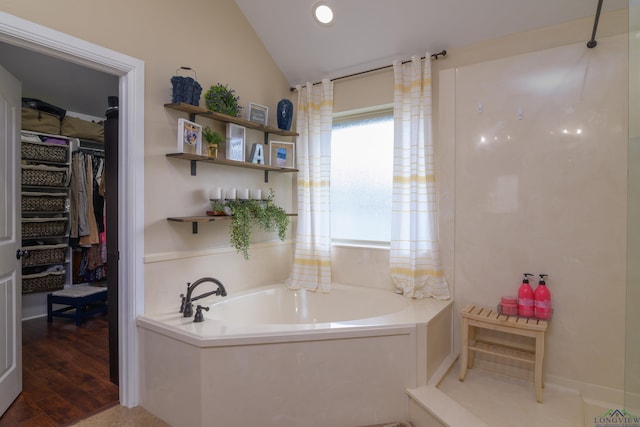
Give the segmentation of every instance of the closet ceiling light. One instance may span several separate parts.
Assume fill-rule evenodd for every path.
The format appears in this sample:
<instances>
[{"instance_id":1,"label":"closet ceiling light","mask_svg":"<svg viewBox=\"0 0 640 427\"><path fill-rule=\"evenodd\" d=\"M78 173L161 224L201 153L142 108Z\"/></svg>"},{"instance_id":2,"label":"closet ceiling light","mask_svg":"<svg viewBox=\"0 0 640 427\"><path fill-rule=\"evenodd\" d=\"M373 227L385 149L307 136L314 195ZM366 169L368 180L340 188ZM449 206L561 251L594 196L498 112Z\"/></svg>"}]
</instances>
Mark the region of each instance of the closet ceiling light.
<instances>
[{"instance_id":1,"label":"closet ceiling light","mask_svg":"<svg viewBox=\"0 0 640 427\"><path fill-rule=\"evenodd\" d=\"M323 3L319 3L314 6L314 16L317 21L322 24L326 25L330 24L333 20L334 15L332 9L327 5Z\"/></svg>"}]
</instances>

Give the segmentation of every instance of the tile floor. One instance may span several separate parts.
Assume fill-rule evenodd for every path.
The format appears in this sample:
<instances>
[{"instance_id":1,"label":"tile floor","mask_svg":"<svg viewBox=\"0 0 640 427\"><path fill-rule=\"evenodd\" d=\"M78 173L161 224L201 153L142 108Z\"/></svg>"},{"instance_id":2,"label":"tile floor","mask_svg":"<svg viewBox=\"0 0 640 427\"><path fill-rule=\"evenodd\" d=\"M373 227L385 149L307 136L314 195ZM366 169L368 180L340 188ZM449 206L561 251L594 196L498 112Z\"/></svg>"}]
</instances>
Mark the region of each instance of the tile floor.
<instances>
[{"instance_id":1,"label":"tile floor","mask_svg":"<svg viewBox=\"0 0 640 427\"><path fill-rule=\"evenodd\" d=\"M547 384L543 392L544 404L536 403L533 384L529 381L517 379L479 369L468 370L464 383L458 380L458 363L455 363L437 388L492 427L594 427L594 417L603 415L607 410L615 407L602 402L585 402L580 395L573 391ZM171 427L166 423L140 407L128 408L117 405L73 425L75 427L118 427L123 426L140 427Z\"/></svg>"},{"instance_id":2,"label":"tile floor","mask_svg":"<svg viewBox=\"0 0 640 427\"><path fill-rule=\"evenodd\" d=\"M439 384L438 389L456 401L490 426L495 427L525 426L530 427L594 427L594 417L603 415L608 409L616 409L615 405L611 406L603 402L585 402L577 392L548 384L543 388L543 404L536 403L534 387L532 382L492 373L482 369L469 369L464 382L458 381L459 362L457 362Z\"/></svg>"},{"instance_id":3,"label":"tile floor","mask_svg":"<svg viewBox=\"0 0 640 427\"><path fill-rule=\"evenodd\" d=\"M169 424L154 416L141 407L128 408L118 405L116 405L84 420L72 425L82 427L170 427Z\"/></svg>"}]
</instances>

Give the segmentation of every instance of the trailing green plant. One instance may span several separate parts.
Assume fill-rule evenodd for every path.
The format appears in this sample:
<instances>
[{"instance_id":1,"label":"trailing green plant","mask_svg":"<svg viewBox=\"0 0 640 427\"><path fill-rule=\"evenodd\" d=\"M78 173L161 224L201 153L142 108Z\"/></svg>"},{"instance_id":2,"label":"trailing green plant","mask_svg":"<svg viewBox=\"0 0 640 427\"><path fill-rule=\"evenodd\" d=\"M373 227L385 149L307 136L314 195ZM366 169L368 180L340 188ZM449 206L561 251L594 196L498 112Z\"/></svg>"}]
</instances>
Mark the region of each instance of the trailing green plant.
<instances>
[{"instance_id":1,"label":"trailing green plant","mask_svg":"<svg viewBox=\"0 0 640 427\"><path fill-rule=\"evenodd\" d=\"M245 259L249 259L248 251L250 242L250 238L253 226L258 226L261 230L269 232L277 231L280 240L284 240L286 236L286 232L290 221L288 215L285 210L278 206L273 201L273 191L270 192L266 200L233 200L219 201L215 203L212 209L216 211L224 211L225 207L229 209L231 214L230 237L230 243L236 249L238 253L242 253Z\"/></svg>"},{"instance_id":2,"label":"trailing green plant","mask_svg":"<svg viewBox=\"0 0 640 427\"><path fill-rule=\"evenodd\" d=\"M239 104L239 96L236 95L234 90L227 87L229 86L218 83L216 85L212 85L209 90L205 94L205 103L208 109L212 111L221 113L236 117L240 115L242 108Z\"/></svg>"}]
</instances>

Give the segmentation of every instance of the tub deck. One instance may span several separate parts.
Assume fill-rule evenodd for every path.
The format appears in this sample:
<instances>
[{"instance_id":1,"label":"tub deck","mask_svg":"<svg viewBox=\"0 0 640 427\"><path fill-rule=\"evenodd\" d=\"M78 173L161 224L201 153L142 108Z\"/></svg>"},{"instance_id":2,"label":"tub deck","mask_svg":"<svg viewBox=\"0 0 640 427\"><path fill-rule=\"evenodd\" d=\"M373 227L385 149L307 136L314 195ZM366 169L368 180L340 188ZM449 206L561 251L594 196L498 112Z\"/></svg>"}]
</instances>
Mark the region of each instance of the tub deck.
<instances>
[{"instance_id":1,"label":"tub deck","mask_svg":"<svg viewBox=\"0 0 640 427\"><path fill-rule=\"evenodd\" d=\"M374 329L382 330L402 326L420 324L428 324L442 312L450 307L452 300L442 301L433 299L413 300L386 291L372 290L377 293L387 292L389 298L400 299L403 303L398 311L381 315L358 319L331 322L281 323L276 322L258 323L252 319L252 313L265 306L255 308L244 306L238 308L237 312L246 314L246 319L241 319L236 314L233 321L227 321L222 318L216 318L218 310L215 303L228 302L217 297L198 303L205 304L209 301L211 310L205 313L205 321L201 323L194 323L192 318L184 318L179 312L151 315L142 315L137 318L137 326L154 331L195 346L204 348L214 346L235 345L245 343L249 340L254 343L278 342L283 340L287 341L306 340L305 335L322 333L325 337L334 337L338 334L352 333L358 335L358 331L364 331ZM252 294L273 288L272 285L240 293L227 299L242 298ZM284 308L278 305L279 310L296 310L300 307ZM338 285L338 289L352 289L357 287ZM324 298L327 294L312 295ZM294 292L285 288L284 292ZM358 300L351 303L358 304ZM228 311L228 307L223 308Z\"/></svg>"},{"instance_id":2,"label":"tub deck","mask_svg":"<svg viewBox=\"0 0 640 427\"><path fill-rule=\"evenodd\" d=\"M139 329L142 375L142 407L174 426L208 426L213 418L221 425L258 425L266 427L288 425L320 425L326 427L374 425L389 421L407 419L409 403L407 389L422 385L451 352L452 301L410 300L402 310L368 318L335 322L251 324L208 318L202 323L195 323L177 313L139 317L137 322Z\"/></svg>"}]
</instances>

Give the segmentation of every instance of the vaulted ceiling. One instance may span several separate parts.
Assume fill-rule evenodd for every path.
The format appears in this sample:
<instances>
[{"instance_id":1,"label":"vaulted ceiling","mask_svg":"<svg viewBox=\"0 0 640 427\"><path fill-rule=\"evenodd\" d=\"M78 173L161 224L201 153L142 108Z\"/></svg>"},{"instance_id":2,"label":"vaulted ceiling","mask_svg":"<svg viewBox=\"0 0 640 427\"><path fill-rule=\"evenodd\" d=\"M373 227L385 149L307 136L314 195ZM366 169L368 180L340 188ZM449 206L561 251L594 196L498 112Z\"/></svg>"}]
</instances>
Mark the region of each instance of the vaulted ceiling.
<instances>
[{"instance_id":1,"label":"vaulted ceiling","mask_svg":"<svg viewBox=\"0 0 640 427\"><path fill-rule=\"evenodd\" d=\"M345 0L325 0L321 2L333 7L336 21L328 26L319 25L313 18L312 9L319 0L234 0L238 5L292 86L340 76L391 64L394 59L405 60L416 54L421 55L472 44L477 42L582 18L595 16L598 2L594 0ZM628 7L628 0L604 0L602 12ZM585 37L585 44L591 37L590 31Z\"/></svg>"},{"instance_id":2,"label":"vaulted ceiling","mask_svg":"<svg viewBox=\"0 0 640 427\"><path fill-rule=\"evenodd\" d=\"M416 54L432 53L467 45L489 39L587 17L594 18L599 0L320 0L334 9L335 22L328 26L319 25L313 18L312 9L319 0L234 0L238 5L291 85L302 84L340 76L391 64L394 59L404 60ZM70 110L100 117L105 113L107 96L117 94L119 81L116 77L32 51L0 43L0 58L11 58L2 65L22 80L24 97L37 97L66 106ZM628 0L604 0L603 12L629 7ZM585 43L591 36L590 31L585 37Z\"/></svg>"}]
</instances>

